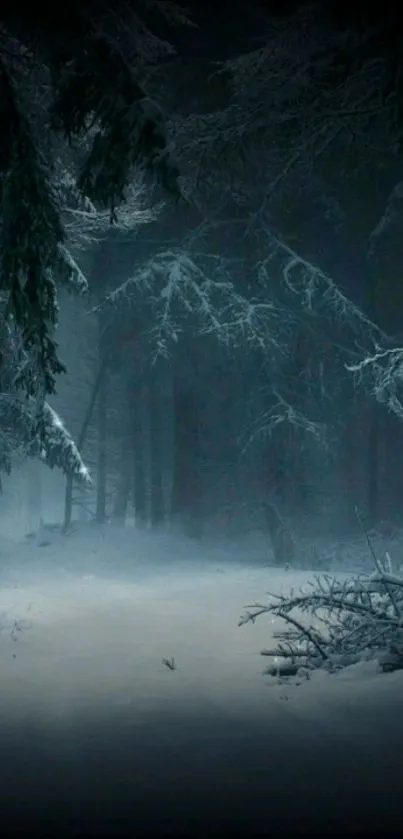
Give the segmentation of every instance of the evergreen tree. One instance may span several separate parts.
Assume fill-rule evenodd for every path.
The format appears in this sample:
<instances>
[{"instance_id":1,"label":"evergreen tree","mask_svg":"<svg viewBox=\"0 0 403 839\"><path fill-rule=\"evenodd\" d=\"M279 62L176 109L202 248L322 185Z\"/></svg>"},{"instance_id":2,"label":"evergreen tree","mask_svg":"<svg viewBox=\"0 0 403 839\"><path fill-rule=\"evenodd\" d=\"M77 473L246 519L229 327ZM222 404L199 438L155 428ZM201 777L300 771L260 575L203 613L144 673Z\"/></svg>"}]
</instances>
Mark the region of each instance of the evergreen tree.
<instances>
[{"instance_id":1,"label":"evergreen tree","mask_svg":"<svg viewBox=\"0 0 403 839\"><path fill-rule=\"evenodd\" d=\"M119 206L124 204L139 166L169 194L179 197L178 171L171 158L162 111L149 93L146 76L150 68L173 52L137 15L137 6L149 15L159 9L171 23L186 23L184 15L174 2L160 4L147 2L109 10L105 4L70 4L64 11L37 4L31 11L17 2L0 16L0 112L2 127L0 143L0 278L2 345L0 351L0 379L9 377L10 342L18 335L20 362L17 373L13 357L12 399L28 396L29 416L34 403L35 429L56 429L44 399L55 391L56 377L65 370L59 358L55 338L58 315L58 283L63 283L82 292L86 281L69 251L68 231L63 218L64 196L60 186L66 154L73 163L72 177L77 194L101 210L107 208L111 225L116 222ZM59 453L55 459L48 448L45 459L62 466Z\"/></svg>"}]
</instances>

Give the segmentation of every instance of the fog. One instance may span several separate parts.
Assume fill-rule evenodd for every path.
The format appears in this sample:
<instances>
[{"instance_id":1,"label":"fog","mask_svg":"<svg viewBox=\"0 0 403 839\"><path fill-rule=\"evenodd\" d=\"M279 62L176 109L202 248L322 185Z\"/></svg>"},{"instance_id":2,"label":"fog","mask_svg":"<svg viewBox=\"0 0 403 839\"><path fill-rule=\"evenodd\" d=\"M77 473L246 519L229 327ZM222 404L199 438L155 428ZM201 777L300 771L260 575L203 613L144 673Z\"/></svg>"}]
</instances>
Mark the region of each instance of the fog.
<instances>
[{"instance_id":1,"label":"fog","mask_svg":"<svg viewBox=\"0 0 403 839\"><path fill-rule=\"evenodd\" d=\"M126 2L80 4L31 12L14 5L3 12L0 29L0 104L3 109L0 172L0 827L59 836L342 834L401 832L403 640L403 491L400 453L403 449L402 240L402 43L400 22L390 5L295 2ZM240 627L244 607L312 582L316 589L299 625L286 612L287 627L297 628L283 657L295 671L293 680L262 674L269 660L260 651L278 647L279 622L266 614ZM319 638L306 625L323 617Z\"/></svg>"},{"instance_id":2,"label":"fog","mask_svg":"<svg viewBox=\"0 0 403 839\"><path fill-rule=\"evenodd\" d=\"M277 591L300 585L312 576L308 571L284 571L268 567L267 558L256 550L241 560L241 550L210 546L201 554L197 544L165 534L154 536L111 528L84 528L67 539L54 532L47 545L17 543L2 553L1 568L1 799L2 820L15 828L44 829L54 832L125 835L131 832L205 836L227 830L232 834L323 833L386 831L398 814L402 765L400 700L402 684L401 674L379 675L374 664L363 664L333 676L319 675L297 687L262 676L261 649L268 646L276 626L264 617L252 625L237 627L244 606L262 599L268 588ZM162 660L173 661L173 671Z\"/></svg>"}]
</instances>

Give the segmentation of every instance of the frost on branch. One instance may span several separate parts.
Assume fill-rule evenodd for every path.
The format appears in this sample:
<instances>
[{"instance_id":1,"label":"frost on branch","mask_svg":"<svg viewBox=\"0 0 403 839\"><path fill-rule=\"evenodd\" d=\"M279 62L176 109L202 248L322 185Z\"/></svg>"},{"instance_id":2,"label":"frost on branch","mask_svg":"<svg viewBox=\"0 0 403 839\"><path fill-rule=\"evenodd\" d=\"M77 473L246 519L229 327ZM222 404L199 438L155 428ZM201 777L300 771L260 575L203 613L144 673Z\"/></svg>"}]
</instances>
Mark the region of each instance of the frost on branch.
<instances>
[{"instance_id":1,"label":"frost on branch","mask_svg":"<svg viewBox=\"0 0 403 839\"><path fill-rule=\"evenodd\" d=\"M261 655L270 657L274 660L264 672L268 675L293 676L319 669L334 672L363 660L376 659L384 672L403 668L403 577L392 573L390 559L387 555L385 565L376 560L376 571L372 576L341 581L327 575L317 578L305 589L285 595L270 594L268 603L248 606L238 625L254 621L264 613L284 624L274 635L276 642L273 648L261 650Z\"/></svg>"},{"instance_id":2,"label":"frost on branch","mask_svg":"<svg viewBox=\"0 0 403 839\"><path fill-rule=\"evenodd\" d=\"M2 142L3 154L0 166L0 194L2 205L0 224L0 285L5 303L4 316L12 320L19 333L26 354L35 356L37 363L37 376L30 378L26 373L28 366L21 371L19 384L30 397L42 390L49 394L54 391L56 376L65 369L58 358L53 332L58 320L57 281L81 292L86 289L86 281L69 247L68 235L63 223L58 193L54 188L52 168L38 138L35 126L26 112L24 100L20 98L13 74L0 55L0 86L3 123L6 127Z\"/></svg>"},{"instance_id":3,"label":"frost on branch","mask_svg":"<svg viewBox=\"0 0 403 839\"><path fill-rule=\"evenodd\" d=\"M347 370L355 375L359 382L364 382L369 390L373 393L378 401L383 404L400 419L403 419L403 347L384 349L377 346L374 352L370 353L357 363L346 365Z\"/></svg>"},{"instance_id":4,"label":"frost on branch","mask_svg":"<svg viewBox=\"0 0 403 839\"><path fill-rule=\"evenodd\" d=\"M269 247L268 257L260 265L260 275L263 283L269 288L272 259L278 258L284 287L294 298L308 315L322 315L344 329L345 335L343 341L348 337L345 353L351 357L351 338L355 343L354 355L358 360L343 364L346 370L355 375L358 383L364 385L367 391L399 418L403 420L403 348L398 346L390 347L390 338L366 315L364 311L346 296L326 273L313 263L307 260L285 242L279 238L265 225Z\"/></svg>"},{"instance_id":5,"label":"frost on branch","mask_svg":"<svg viewBox=\"0 0 403 839\"><path fill-rule=\"evenodd\" d=\"M91 484L90 475L72 438L55 411L45 402L39 411L35 400L20 398L16 395L2 393L0 397L0 470L10 474L13 463L28 457L39 457L48 467L61 469L66 476L72 476L82 483Z\"/></svg>"},{"instance_id":6,"label":"frost on branch","mask_svg":"<svg viewBox=\"0 0 403 839\"><path fill-rule=\"evenodd\" d=\"M65 370L58 357L52 331L57 323L57 283L61 281L82 292L87 286L74 249L74 235L82 224L78 238L92 235L95 223L98 233L106 217L116 222L116 207L121 204L125 227L138 221L133 213L132 186L136 169L140 165L171 193L178 195L177 169L172 159L162 112L140 84L139 54L142 47L159 45L158 56L169 48L139 23L137 31L129 30L125 43L114 38L108 13L100 10L92 21L77 8L63 23L61 31L48 31L30 30L30 22L17 25L14 18L7 15L0 28L0 106L2 129L0 172L0 196L2 207L0 223L0 287L7 295L7 314L13 318L20 331L27 354L34 354L38 365L35 379L21 378L20 385L28 396L54 392L56 376ZM85 209L65 219L70 208L61 200L57 182L59 160L56 151L67 159L69 153L76 192L80 193ZM89 203L104 209L95 220ZM147 66L155 65L156 57L152 51Z\"/></svg>"},{"instance_id":7,"label":"frost on branch","mask_svg":"<svg viewBox=\"0 0 403 839\"><path fill-rule=\"evenodd\" d=\"M50 467L61 469L67 477L72 476L81 482L90 485L91 481L89 473L72 438L57 414L46 402L43 409L36 438L33 443L31 453L37 452L44 463Z\"/></svg>"},{"instance_id":8,"label":"frost on branch","mask_svg":"<svg viewBox=\"0 0 403 839\"><path fill-rule=\"evenodd\" d=\"M92 200L112 210L124 200L125 189L130 182L133 169L140 163L152 172L167 191L178 196L178 169L173 161L165 130L163 114L158 105L146 95L136 77L133 69L112 42L98 33L88 40L85 51L76 55L64 70L54 101L53 112L54 127L62 132L70 139L88 135L90 125L95 127L88 152L82 165L78 180L78 188Z\"/></svg>"},{"instance_id":9,"label":"frost on branch","mask_svg":"<svg viewBox=\"0 0 403 839\"><path fill-rule=\"evenodd\" d=\"M2 205L0 228L0 274L1 290L7 294L7 310L20 330L27 352L34 352L38 358L46 392L53 392L55 376L64 369L58 359L50 333L57 320L57 297L54 279L58 272L64 278L71 273L58 249L65 239L56 201L50 185L45 161L35 140L32 127L20 106L12 80L5 66L0 64L0 86L4 134L2 142L3 153L0 175L0 194ZM21 383L29 394L33 393L35 385L33 381L26 380Z\"/></svg>"},{"instance_id":10,"label":"frost on branch","mask_svg":"<svg viewBox=\"0 0 403 839\"><path fill-rule=\"evenodd\" d=\"M64 244L60 243L59 246L59 252L61 257L65 263L69 273L69 280L67 286L72 288L77 294L85 294L88 290L88 283L86 278L78 263L68 248Z\"/></svg>"},{"instance_id":11,"label":"frost on branch","mask_svg":"<svg viewBox=\"0 0 403 839\"><path fill-rule=\"evenodd\" d=\"M305 313L324 315L346 326L356 335L374 340L386 337L378 327L368 317L365 312L344 294L330 276L315 263L305 258L274 232L268 220L267 224L264 215L258 219L267 237L267 256L260 264L260 275L262 282L269 287L272 265L276 259L279 266L284 287L294 298L299 304Z\"/></svg>"},{"instance_id":12,"label":"frost on branch","mask_svg":"<svg viewBox=\"0 0 403 839\"><path fill-rule=\"evenodd\" d=\"M325 425L309 418L303 411L285 399L283 395L272 388L271 392L272 398L270 407L258 414L248 425L241 437L242 450L244 451L259 439L269 437L279 425L286 423L291 425L303 433L311 435L319 445L324 445L326 440Z\"/></svg>"},{"instance_id":13,"label":"frost on branch","mask_svg":"<svg viewBox=\"0 0 403 839\"><path fill-rule=\"evenodd\" d=\"M89 474L69 433L54 410L49 406L39 388L34 397L28 397L19 385L21 380L28 379L35 382L38 373L35 355L26 352L20 331L13 320L1 317L0 344L0 470L9 473L16 461L24 459L28 456L39 457L49 466L59 468L67 475L72 475L86 484L89 480ZM0 316L5 313L0 304Z\"/></svg>"},{"instance_id":14,"label":"frost on branch","mask_svg":"<svg viewBox=\"0 0 403 839\"><path fill-rule=\"evenodd\" d=\"M261 288L269 295L273 294L274 277L280 287L279 297L289 313L289 321L294 324L294 334L308 334L309 353L304 349L304 368L298 371L296 382L286 373L280 378L275 371L271 373L270 393L266 393L268 405L255 416L244 433L242 443L245 447L259 438L271 434L276 427L285 422L310 435L322 444L326 443L326 426L320 406L334 396L334 383L330 397L329 382L343 380L345 369L365 379L367 393L374 393L379 401L386 402L391 410L403 417L403 409L399 393L403 370L403 352L399 350L373 352L373 347L388 341L387 336L338 286L330 276L316 264L302 255L275 232L266 213L262 211L253 218L253 224L266 238L266 255L258 265L258 275ZM317 395L311 406L311 415L307 414L306 386L311 395L314 391ZM301 410L298 407L298 388L305 387ZM292 335L288 343L289 353L298 352L298 342L292 350Z\"/></svg>"},{"instance_id":15,"label":"frost on branch","mask_svg":"<svg viewBox=\"0 0 403 839\"><path fill-rule=\"evenodd\" d=\"M375 136L391 122L392 104L386 102L381 92L385 88L387 59L375 46L376 40L370 26L363 36L349 30L339 33L326 12L328 4L304 4L295 12L282 19L267 17L267 26L258 48L224 62L218 71L230 88L230 104L218 111L175 120L174 132L192 184L191 191L205 190L205 179L209 179L214 190L214 176L219 184L215 194L222 191L222 160L232 171L232 183L239 184L238 172L246 168L248 179L254 177L255 195L262 194L269 205L271 198L281 190L292 199L296 187L311 181L314 161L351 153L352 144L365 153L360 155L360 162L368 159L368 128L374 124Z\"/></svg>"},{"instance_id":16,"label":"frost on branch","mask_svg":"<svg viewBox=\"0 0 403 839\"><path fill-rule=\"evenodd\" d=\"M368 242L368 256L372 256L376 255L380 244L384 245L384 234L394 225L400 228L401 220L403 193L403 181L399 181L395 185L386 202L384 210L377 223L371 232Z\"/></svg>"},{"instance_id":17,"label":"frost on branch","mask_svg":"<svg viewBox=\"0 0 403 839\"><path fill-rule=\"evenodd\" d=\"M58 158L57 163L57 174L54 179L54 187L57 192L69 248L64 247L64 255L74 275L78 269L74 254L78 254L92 246L109 234L112 223L114 229L127 234L135 233L140 226L155 221L163 206L162 202L149 206L150 190L145 181L144 172L140 170L133 174L133 178L125 190L125 201L114 212L112 218L110 210L98 206L78 189L74 171L66 159ZM78 291L82 291L80 281Z\"/></svg>"},{"instance_id":18,"label":"frost on branch","mask_svg":"<svg viewBox=\"0 0 403 839\"><path fill-rule=\"evenodd\" d=\"M279 311L273 303L258 299L248 299L239 294L225 271L223 264L213 266L211 273L198 266L188 253L172 250L159 253L139 268L133 276L108 296L107 302L116 306L133 303L138 311L142 303L152 324L149 334L155 354L167 355L170 344L175 343L190 325L200 334L212 334L223 343L229 345L244 343L260 348L278 348L278 337L282 325Z\"/></svg>"}]
</instances>

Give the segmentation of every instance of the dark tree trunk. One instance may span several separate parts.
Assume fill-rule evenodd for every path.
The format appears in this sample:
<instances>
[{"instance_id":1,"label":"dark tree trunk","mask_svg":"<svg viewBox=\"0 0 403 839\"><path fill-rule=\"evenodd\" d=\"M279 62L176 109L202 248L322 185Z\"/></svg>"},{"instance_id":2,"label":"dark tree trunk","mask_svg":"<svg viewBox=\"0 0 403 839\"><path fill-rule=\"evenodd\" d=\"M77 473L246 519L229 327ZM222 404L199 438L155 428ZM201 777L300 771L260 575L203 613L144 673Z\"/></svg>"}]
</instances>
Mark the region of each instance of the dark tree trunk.
<instances>
[{"instance_id":1,"label":"dark tree trunk","mask_svg":"<svg viewBox=\"0 0 403 839\"><path fill-rule=\"evenodd\" d=\"M65 535L69 530L71 525L73 509L73 478L70 474L66 480L65 494L64 505L64 515L62 531Z\"/></svg>"},{"instance_id":2,"label":"dark tree trunk","mask_svg":"<svg viewBox=\"0 0 403 839\"><path fill-rule=\"evenodd\" d=\"M42 502L41 469L40 464L36 461L30 459L28 467L28 500L29 530L34 533L38 528L42 519Z\"/></svg>"},{"instance_id":3,"label":"dark tree trunk","mask_svg":"<svg viewBox=\"0 0 403 839\"><path fill-rule=\"evenodd\" d=\"M159 396L158 384L154 379L150 391L150 445L151 463L150 488L151 492L150 505L150 522L153 529L159 528L164 524L165 514L163 478L163 466L161 430L161 406Z\"/></svg>"},{"instance_id":4,"label":"dark tree trunk","mask_svg":"<svg viewBox=\"0 0 403 839\"><path fill-rule=\"evenodd\" d=\"M132 424L133 466L133 496L136 526L141 529L146 528L148 518L146 462L146 454L148 446L148 441L146 432L145 423L147 404L147 391L145 386L141 384L137 384L137 386L133 385L131 405Z\"/></svg>"},{"instance_id":5,"label":"dark tree trunk","mask_svg":"<svg viewBox=\"0 0 403 839\"><path fill-rule=\"evenodd\" d=\"M176 390L174 397L175 426L174 437L174 469L172 499L172 511L175 519L180 519L191 499L188 472L191 453L187 431L187 407L185 398Z\"/></svg>"},{"instance_id":6,"label":"dark tree trunk","mask_svg":"<svg viewBox=\"0 0 403 839\"><path fill-rule=\"evenodd\" d=\"M379 521L380 515L380 465L379 461L380 451L380 434L381 430L379 413L377 403L371 407L369 423L368 440L368 448L367 471L368 469L367 498L368 518L370 527L376 527Z\"/></svg>"},{"instance_id":7,"label":"dark tree trunk","mask_svg":"<svg viewBox=\"0 0 403 839\"><path fill-rule=\"evenodd\" d=\"M202 472L201 465L198 459L199 441L201 432L199 424L197 407L193 393L175 393L175 431L174 444L175 448L172 499L173 514L177 520L183 522L189 535L193 537L200 537L202 526L201 516L202 506Z\"/></svg>"},{"instance_id":8,"label":"dark tree trunk","mask_svg":"<svg viewBox=\"0 0 403 839\"><path fill-rule=\"evenodd\" d=\"M86 440L87 434L103 377L104 377L106 368L106 361L104 360L101 364L91 392L90 398L80 432L77 441L77 449L81 452ZM64 518L62 532L67 533L71 525L73 506L73 477L71 474L66 480L65 500L64 509Z\"/></svg>"},{"instance_id":9,"label":"dark tree trunk","mask_svg":"<svg viewBox=\"0 0 403 839\"><path fill-rule=\"evenodd\" d=\"M264 505L264 510L266 522L271 542L276 565L284 566L292 562L294 555L294 546L291 534L286 524L281 517L277 507L273 504L268 503Z\"/></svg>"},{"instance_id":10,"label":"dark tree trunk","mask_svg":"<svg viewBox=\"0 0 403 839\"><path fill-rule=\"evenodd\" d=\"M158 528L168 523L171 518L173 471L174 467L174 430L173 407L172 374L169 363L165 359L161 359L150 370L149 412L150 430L150 519L152 528Z\"/></svg>"},{"instance_id":11,"label":"dark tree trunk","mask_svg":"<svg viewBox=\"0 0 403 839\"><path fill-rule=\"evenodd\" d=\"M95 518L98 523L104 523L106 520L107 509L106 508L107 486L107 379L106 370L105 368L99 385L98 398L98 445L97 468L96 514Z\"/></svg>"},{"instance_id":12,"label":"dark tree trunk","mask_svg":"<svg viewBox=\"0 0 403 839\"><path fill-rule=\"evenodd\" d=\"M359 494L358 490L360 481L357 478L361 457L356 456L362 453L357 451L357 416L359 416L360 406L357 399L350 393L345 395L344 420L344 426L341 437L341 468L342 466L340 485L341 483L341 499L343 510L343 527L347 532L356 527L356 517L355 510L359 503Z\"/></svg>"},{"instance_id":13,"label":"dark tree trunk","mask_svg":"<svg viewBox=\"0 0 403 839\"><path fill-rule=\"evenodd\" d=\"M125 525L130 496L132 471L132 426L131 403L131 377L126 376L122 376L122 385L125 396L123 408L124 419L120 444L120 458L118 482L114 503L113 512L113 518L115 522L121 526Z\"/></svg>"},{"instance_id":14,"label":"dark tree trunk","mask_svg":"<svg viewBox=\"0 0 403 839\"><path fill-rule=\"evenodd\" d=\"M370 407L368 438L367 465L367 507L369 526L374 527L377 525L379 517L380 493L380 473L379 466L380 444L380 428L379 407L374 399ZM377 275L375 271L370 269L367 275L366 303L368 315L375 323L379 323L379 305L380 301Z\"/></svg>"},{"instance_id":15,"label":"dark tree trunk","mask_svg":"<svg viewBox=\"0 0 403 839\"><path fill-rule=\"evenodd\" d=\"M122 526L125 525L130 495L130 481L131 477L130 460L128 456L128 450L127 439L124 439L121 444L121 452L119 477L113 512L113 518L116 523Z\"/></svg>"},{"instance_id":16,"label":"dark tree trunk","mask_svg":"<svg viewBox=\"0 0 403 839\"><path fill-rule=\"evenodd\" d=\"M107 474L107 399L108 361L110 354L110 348L108 344L107 325L102 307L100 307L98 318L98 357L99 371L90 400L82 430L82 440L80 446L81 434L78 445L79 451L84 443L95 405L97 402L97 425L98 447L96 476L97 480L96 489L96 521L102 523L106 518ZM110 280L114 274L114 261L117 244L115 228L111 227L107 236L101 241L94 254L91 270L91 280L90 284L95 290L99 300L103 298ZM71 520L73 504L73 484L69 481L66 488L65 505L64 530L68 529Z\"/></svg>"}]
</instances>

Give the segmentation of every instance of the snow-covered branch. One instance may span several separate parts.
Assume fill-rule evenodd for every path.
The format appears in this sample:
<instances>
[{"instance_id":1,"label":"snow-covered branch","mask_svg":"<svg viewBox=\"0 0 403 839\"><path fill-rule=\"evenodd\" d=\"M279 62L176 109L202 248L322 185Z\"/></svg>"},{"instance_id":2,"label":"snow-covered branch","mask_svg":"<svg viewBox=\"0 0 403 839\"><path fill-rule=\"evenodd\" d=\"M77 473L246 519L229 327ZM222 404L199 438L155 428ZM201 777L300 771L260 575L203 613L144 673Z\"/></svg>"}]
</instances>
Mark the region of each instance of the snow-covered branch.
<instances>
[{"instance_id":1,"label":"snow-covered branch","mask_svg":"<svg viewBox=\"0 0 403 839\"><path fill-rule=\"evenodd\" d=\"M39 431L32 445L32 453L38 452L41 459L51 468L58 468L68 477L72 477L84 484L91 485L90 473L83 461L75 443L59 416L49 404L45 402L40 420Z\"/></svg>"},{"instance_id":2,"label":"snow-covered branch","mask_svg":"<svg viewBox=\"0 0 403 839\"><path fill-rule=\"evenodd\" d=\"M18 326L12 318L6 319L0 317L1 328L0 337L0 471L10 472L13 464L28 457L40 457L48 466L59 468L67 475L73 475L76 479L85 483L90 482L89 473L73 440L57 414L44 399L44 394L39 387L34 388L30 397L21 390L20 384L21 380L35 380L39 375L34 354L27 352ZM0 316L4 314L0 308Z\"/></svg>"},{"instance_id":3,"label":"snow-covered branch","mask_svg":"<svg viewBox=\"0 0 403 839\"><path fill-rule=\"evenodd\" d=\"M263 614L269 615L283 626L273 635L277 642L273 648L261 650L261 655L273 658L273 663L266 669L265 674L283 676L298 675L302 667L306 676L311 670L324 669L333 672L365 659L376 658L384 671L403 668L403 578L391 572L389 557L384 565L377 561L377 570L369 577L340 580L328 575L318 577L306 588L286 595L270 594L267 603L248 606L238 625L254 621Z\"/></svg>"},{"instance_id":4,"label":"snow-covered branch","mask_svg":"<svg viewBox=\"0 0 403 839\"><path fill-rule=\"evenodd\" d=\"M279 260L282 278L286 288L299 300L306 313L324 314L340 321L350 327L354 334L361 334L370 339L386 340L386 336L378 326L367 316L363 310L344 294L330 276L317 265L306 259L273 231L271 225L263 218L261 225L267 237L268 245L268 253L265 259L260 263L260 275L263 282L270 283L271 264L276 256Z\"/></svg>"},{"instance_id":5,"label":"snow-covered branch","mask_svg":"<svg viewBox=\"0 0 403 839\"><path fill-rule=\"evenodd\" d=\"M248 299L237 292L225 269L225 260L215 261L209 274L193 260L191 255L183 251L170 250L158 254L139 268L133 276L108 296L108 302L115 305L134 301L137 306L142 300L150 312L152 325L149 331L156 353L167 354L169 342L176 342L190 323L199 334L211 334L226 345L243 343L260 348L279 348L281 324L278 308L271 302L263 299Z\"/></svg>"},{"instance_id":6,"label":"snow-covered branch","mask_svg":"<svg viewBox=\"0 0 403 839\"><path fill-rule=\"evenodd\" d=\"M221 110L172 119L172 134L189 181L189 191L204 196L207 191L220 195L226 186L235 192L246 176L249 185L253 178L255 196L259 191L266 201L281 189L290 189L290 184L311 179L312 162L341 149L349 153L353 144L365 151L360 160L368 159L368 125L373 125L378 145L390 149L391 139L388 129L393 107L381 93L387 77L386 62L380 52L372 55L367 43L374 37L370 29L359 37L354 30L339 33L324 10L322 15L317 4L280 19L267 17L267 31L262 36L263 46L218 65L217 72L229 86L229 104ZM362 54L362 59L352 65L351 54ZM226 164L224 174L222 163L225 158Z\"/></svg>"},{"instance_id":7,"label":"snow-covered branch","mask_svg":"<svg viewBox=\"0 0 403 839\"><path fill-rule=\"evenodd\" d=\"M20 396L2 393L0 397L0 470L10 472L13 464L28 457L39 457L48 467L61 469L67 476L71 475L82 483L90 485L91 481L89 473L73 440L57 413L45 402L39 411L35 399L28 400Z\"/></svg>"},{"instance_id":8,"label":"snow-covered branch","mask_svg":"<svg viewBox=\"0 0 403 839\"><path fill-rule=\"evenodd\" d=\"M386 349L376 346L375 352L367 355L355 364L346 365L346 369L356 375L360 382L364 381L367 387L380 403L385 404L391 412L403 420L403 347L397 347Z\"/></svg>"},{"instance_id":9,"label":"snow-covered branch","mask_svg":"<svg viewBox=\"0 0 403 839\"><path fill-rule=\"evenodd\" d=\"M377 254L377 250L385 234L392 226L396 221L401 222L401 217L403 206L403 181L401 180L396 183L387 199L383 212L370 234L368 242L368 255L373 256Z\"/></svg>"},{"instance_id":10,"label":"snow-covered branch","mask_svg":"<svg viewBox=\"0 0 403 839\"><path fill-rule=\"evenodd\" d=\"M100 207L80 191L77 185L77 173L66 158L58 157L55 180L55 189L59 200L67 241L69 245L69 254L85 250L97 243L107 235L112 223L115 230L129 234L135 234L140 226L154 222L163 208L163 202L150 203L150 188L146 186L144 172L140 169L133 174L133 180L127 187L125 191L125 201L115 208L112 217L110 209Z\"/></svg>"},{"instance_id":11,"label":"snow-covered branch","mask_svg":"<svg viewBox=\"0 0 403 839\"><path fill-rule=\"evenodd\" d=\"M261 262L259 270L261 280L266 287L270 287L274 258L279 258L281 274L285 287L301 305L303 311L314 316L321 315L347 329L350 348L352 338L357 343L356 355L362 356L356 362L345 363L345 369L354 375L379 402L385 404L391 412L403 420L403 347L387 347L391 339L367 316L363 310L344 294L330 276L315 264L306 259L273 232L268 224L262 223L269 243L269 252L265 260Z\"/></svg>"},{"instance_id":12,"label":"snow-covered branch","mask_svg":"<svg viewBox=\"0 0 403 839\"><path fill-rule=\"evenodd\" d=\"M283 395L274 388L271 391L272 403L268 409L260 412L248 425L241 439L242 449L244 453L248 447L259 440L270 437L277 427L285 423L291 425L303 433L308 434L313 436L317 443L323 445L326 440L326 430L324 424L312 420L302 411L285 399Z\"/></svg>"}]
</instances>

